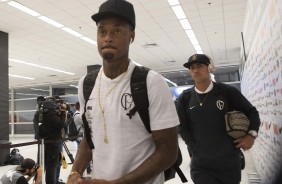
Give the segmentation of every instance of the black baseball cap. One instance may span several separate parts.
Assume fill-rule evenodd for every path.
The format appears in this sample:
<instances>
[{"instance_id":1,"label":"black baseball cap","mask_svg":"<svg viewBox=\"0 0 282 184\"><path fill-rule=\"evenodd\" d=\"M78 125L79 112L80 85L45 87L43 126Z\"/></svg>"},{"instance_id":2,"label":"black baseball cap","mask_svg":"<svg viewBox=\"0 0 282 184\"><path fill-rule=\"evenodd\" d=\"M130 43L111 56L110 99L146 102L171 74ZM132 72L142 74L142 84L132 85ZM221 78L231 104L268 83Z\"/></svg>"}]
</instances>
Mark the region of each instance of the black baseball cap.
<instances>
[{"instance_id":1,"label":"black baseball cap","mask_svg":"<svg viewBox=\"0 0 282 184\"><path fill-rule=\"evenodd\" d=\"M211 63L209 57L208 57L204 54L195 54L191 56L188 60L188 62L186 62L183 66L189 69L190 69L190 67L192 64L199 63L203 64L208 65Z\"/></svg>"},{"instance_id":2,"label":"black baseball cap","mask_svg":"<svg viewBox=\"0 0 282 184\"><path fill-rule=\"evenodd\" d=\"M133 25L133 31L135 28L135 14L134 9L132 4L124 0L108 0L102 4L99 9L99 12L93 15L92 16L91 18L98 24L99 21L105 17L112 16L117 16L123 19L128 22L132 27Z\"/></svg>"},{"instance_id":3,"label":"black baseball cap","mask_svg":"<svg viewBox=\"0 0 282 184\"><path fill-rule=\"evenodd\" d=\"M37 168L37 165L34 160L30 159L31 158L28 158L24 159L21 163L21 164L16 167L16 170L21 171L25 171L27 169L32 169L35 165Z\"/></svg>"}]
</instances>

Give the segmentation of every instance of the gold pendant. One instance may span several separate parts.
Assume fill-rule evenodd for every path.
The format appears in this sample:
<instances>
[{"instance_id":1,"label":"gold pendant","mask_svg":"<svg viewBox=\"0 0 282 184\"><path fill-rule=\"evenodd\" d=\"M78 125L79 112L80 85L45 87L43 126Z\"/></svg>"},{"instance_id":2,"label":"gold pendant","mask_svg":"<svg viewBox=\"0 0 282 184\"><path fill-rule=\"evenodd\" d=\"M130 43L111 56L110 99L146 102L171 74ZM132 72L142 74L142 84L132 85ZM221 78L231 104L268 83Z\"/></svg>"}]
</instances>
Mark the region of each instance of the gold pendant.
<instances>
[{"instance_id":1,"label":"gold pendant","mask_svg":"<svg viewBox=\"0 0 282 184\"><path fill-rule=\"evenodd\" d=\"M200 103L200 106L202 106L202 103Z\"/></svg>"}]
</instances>

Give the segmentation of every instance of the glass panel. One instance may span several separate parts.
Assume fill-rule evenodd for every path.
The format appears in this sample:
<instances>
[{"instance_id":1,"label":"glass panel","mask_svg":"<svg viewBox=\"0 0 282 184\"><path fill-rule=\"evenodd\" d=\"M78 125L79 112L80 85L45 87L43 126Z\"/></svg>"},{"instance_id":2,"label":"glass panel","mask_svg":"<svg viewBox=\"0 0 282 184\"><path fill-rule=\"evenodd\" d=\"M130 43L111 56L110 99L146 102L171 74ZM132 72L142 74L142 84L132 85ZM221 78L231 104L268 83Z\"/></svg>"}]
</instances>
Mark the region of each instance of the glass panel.
<instances>
[{"instance_id":1,"label":"glass panel","mask_svg":"<svg viewBox=\"0 0 282 184\"><path fill-rule=\"evenodd\" d=\"M78 91L77 89L78 81L74 81L70 82L62 83L57 83L52 85L52 92L53 96L64 96L73 95L77 95Z\"/></svg>"},{"instance_id":2,"label":"glass panel","mask_svg":"<svg viewBox=\"0 0 282 184\"><path fill-rule=\"evenodd\" d=\"M14 112L14 122L17 123L31 123L33 122L33 118L35 113L35 109L34 111L22 112Z\"/></svg>"},{"instance_id":3,"label":"glass panel","mask_svg":"<svg viewBox=\"0 0 282 184\"><path fill-rule=\"evenodd\" d=\"M17 111L30 110L34 110L36 109L36 105L37 103L36 98L34 98L32 99L15 100L14 103L14 110Z\"/></svg>"},{"instance_id":4,"label":"glass panel","mask_svg":"<svg viewBox=\"0 0 282 184\"><path fill-rule=\"evenodd\" d=\"M46 85L42 86L32 86L20 88L15 88L14 91L14 99L19 99L32 98L36 99L39 96L49 96L49 85Z\"/></svg>"},{"instance_id":5,"label":"glass panel","mask_svg":"<svg viewBox=\"0 0 282 184\"><path fill-rule=\"evenodd\" d=\"M15 129L14 127L15 134L34 134L34 129L33 124L15 124Z\"/></svg>"}]
</instances>

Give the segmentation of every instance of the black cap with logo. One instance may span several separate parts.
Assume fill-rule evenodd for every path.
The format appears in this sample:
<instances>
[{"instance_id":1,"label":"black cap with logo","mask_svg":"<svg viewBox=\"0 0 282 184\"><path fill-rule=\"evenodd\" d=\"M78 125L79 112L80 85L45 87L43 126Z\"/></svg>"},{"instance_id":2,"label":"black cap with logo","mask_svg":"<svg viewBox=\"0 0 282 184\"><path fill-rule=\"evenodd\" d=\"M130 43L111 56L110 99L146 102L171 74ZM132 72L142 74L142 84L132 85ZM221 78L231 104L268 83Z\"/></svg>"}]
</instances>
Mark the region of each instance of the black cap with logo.
<instances>
[{"instance_id":1,"label":"black cap with logo","mask_svg":"<svg viewBox=\"0 0 282 184\"><path fill-rule=\"evenodd\" d=\"M132 27L133 25L133 29L135 29L135 14L134 9L132 4L124 0L108 0L102 4L99 9L99 12L93 15L92 18L96 23L97 25L99 21L105 17L110 16L117 16L123 19L128 22Z\"/></svg>"},{"instance_id":2,"label":"black cap with logo","mask_svg":"<svg viewBox=\"0 0 282 184\"><path fill-rule=\"evenodd\" d=\"M188 60L188 62L186 62L183 66L189 69L190 69L190 67L192 64L199 63L208 65L211 64L209 57L208 57L204 54L195 54L191 56Z\"/></svg>"}]
</instances>

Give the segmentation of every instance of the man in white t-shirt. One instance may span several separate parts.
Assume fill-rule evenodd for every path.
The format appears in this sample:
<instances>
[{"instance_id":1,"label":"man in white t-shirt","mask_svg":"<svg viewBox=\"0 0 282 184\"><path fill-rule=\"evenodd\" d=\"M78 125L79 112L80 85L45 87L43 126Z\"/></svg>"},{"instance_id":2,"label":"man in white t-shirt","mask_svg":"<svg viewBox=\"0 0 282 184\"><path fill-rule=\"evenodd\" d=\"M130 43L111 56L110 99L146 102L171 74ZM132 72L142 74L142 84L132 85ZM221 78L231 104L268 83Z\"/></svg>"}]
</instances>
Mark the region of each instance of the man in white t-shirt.
<instances>
[{"instance_id":1,"label":"man in white t-shirt","mask_svg":"<svg viewBox=\"0 0 282 184\"><path fill-rule=\"evenodd\" d=\"M136 65L129 58L129 45L134 41L135 35L135 14L132 4L124 0L108 0L100 6L99 12L91 17L97 23L97 40L98 50L103 60L103 64L98 74L94 88L86 105L86 116L92 130L92 140L96 148L90 151L85 138L81 142L72 170L68 178L68 184L77 183L81 182L81 176L92 157L93 159L93 171L91 181L83 181L83 183L116 184L164 184L164 176L163 171L172 165L176 160L178 147L177 128L179 122L174 103L167 84L162 76L153 71L149 71L147 78L147 88L149 103L149 109L150 123L152 134L147 131L137 112L131 119L126 114L135 106L131 94L130 81L133 70ZM83 77L79 83L78 94L81 107L85 106L83 91Z\"/></svg>"}]
</instances>

